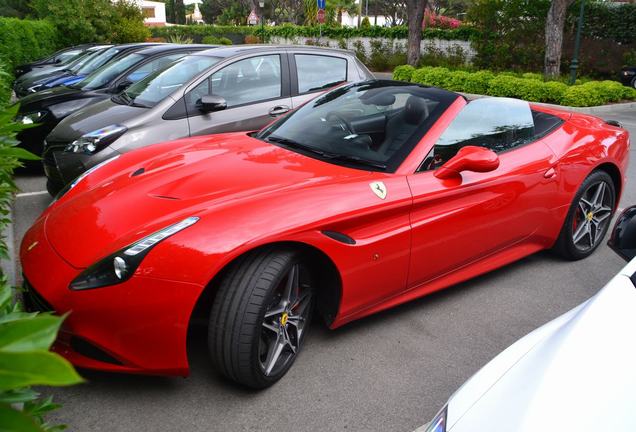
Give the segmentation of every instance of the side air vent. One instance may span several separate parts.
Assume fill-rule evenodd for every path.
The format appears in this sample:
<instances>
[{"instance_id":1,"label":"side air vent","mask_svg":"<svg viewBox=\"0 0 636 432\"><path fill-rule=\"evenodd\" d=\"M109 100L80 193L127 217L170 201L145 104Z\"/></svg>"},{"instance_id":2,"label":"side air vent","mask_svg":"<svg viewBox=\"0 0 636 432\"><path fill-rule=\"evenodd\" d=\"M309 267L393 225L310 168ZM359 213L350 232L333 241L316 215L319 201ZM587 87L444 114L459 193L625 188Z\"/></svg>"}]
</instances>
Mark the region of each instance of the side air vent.
<instances>
[{"instance_id":1,"label":"side air vent","mask_svg":"<svg viewBox=\"0 0 636 432\"><path fill-rule=\"evenodd\" d=\"M138 169L131 174L131 177L134 177L143 174L145 172L145 168L142 167Z\"/></svg>"},{"instance_id":2,"label":"side air vent","mask_svg":"<svg viewBox=\"0 0 636 432\"><path fill-rule=\"evenodd\" d=\"M609 125L615 126L620 128L624 128L622 124L618 121L616 120L606 120L605 123Z\"/></svg>"},{"instance_id":3,"label":"side air vent","mask_svg":"<svg viewBox=\"0 0 636 432\"><path fill-rule=\"evenodd\" d=\"M322 231L322 234L339 242L351 245L355 245L356 241L352 238L343 233L332 231Z\"/></svg>"}]
</instances>

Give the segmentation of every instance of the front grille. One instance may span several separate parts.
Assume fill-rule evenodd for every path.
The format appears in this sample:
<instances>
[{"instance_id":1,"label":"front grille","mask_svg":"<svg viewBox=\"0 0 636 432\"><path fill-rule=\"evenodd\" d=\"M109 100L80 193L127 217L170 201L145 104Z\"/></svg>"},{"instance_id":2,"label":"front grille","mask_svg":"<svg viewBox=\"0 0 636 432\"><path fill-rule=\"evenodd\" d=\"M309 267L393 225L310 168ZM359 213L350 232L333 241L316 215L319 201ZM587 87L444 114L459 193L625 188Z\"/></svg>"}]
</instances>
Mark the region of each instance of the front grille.
<instances>
[{"instance_id":1,"label":"front grille","mask_svg":"<svg viewBox=\"0 0 636 432\"><path fill-rule=\"evenodd\" d=\"M25 277L24 277L22 298L24 307L27 312L54 312L54 309L46 301L35 289L29 282Z\"/></svg>"}]
</instances>

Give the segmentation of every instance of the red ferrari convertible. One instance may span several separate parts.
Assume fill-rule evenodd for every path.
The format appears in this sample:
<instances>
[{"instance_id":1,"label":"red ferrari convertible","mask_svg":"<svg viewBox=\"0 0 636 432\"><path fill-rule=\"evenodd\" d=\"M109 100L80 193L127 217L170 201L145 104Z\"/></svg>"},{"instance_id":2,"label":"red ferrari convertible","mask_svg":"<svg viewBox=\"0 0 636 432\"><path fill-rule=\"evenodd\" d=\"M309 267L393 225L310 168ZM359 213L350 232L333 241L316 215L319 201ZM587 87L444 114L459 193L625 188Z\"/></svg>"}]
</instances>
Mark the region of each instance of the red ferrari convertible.
<instances>
[{"instance_id":1,"label":"red ferrari convertible","mask_svg":"<svg viewBox=\"0 0 636 432\"><path fill-rule=\"evenodd\" d=\"M623 188L629 149L628 133L619 124L510 99L487 98L470 101L452 92L392 81L368 81L340 87L320 96L257 132L197 137L155 145L109 159L69 185L26 233L20 250L26 285L25 302L30 309L70 312L54 348L78 366L111 371L183 375L188 374L187 334L194 315L207 318L209 350L215 367L230 378L251 387L263 388L279 380L290 368L301 349L312 314L321 316L332 328L463 281L549 247L568 259L581 259L592 253L604 237Z\"/></svg>"}]
</instances>

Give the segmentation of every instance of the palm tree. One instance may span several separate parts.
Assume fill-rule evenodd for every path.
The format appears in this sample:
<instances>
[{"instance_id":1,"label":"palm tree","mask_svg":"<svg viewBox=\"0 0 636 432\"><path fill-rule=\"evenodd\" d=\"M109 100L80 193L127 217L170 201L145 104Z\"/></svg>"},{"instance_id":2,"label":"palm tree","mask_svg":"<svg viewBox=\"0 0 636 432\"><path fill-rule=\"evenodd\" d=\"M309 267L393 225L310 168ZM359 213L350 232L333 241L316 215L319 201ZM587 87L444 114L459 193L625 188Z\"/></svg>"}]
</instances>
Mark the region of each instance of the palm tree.
<instances>
[{"instance_id":1,"label":"palm tree","mask_svg":"<svg viewBox=\"0 0 636 432\"><path fill-rule=\"evenodd\" d=\"M335 11L337 17L336 19L339 26L342 22L342 16L345 11L350 15L354 14L359 10L354 0L330 0L326 3L328 7Z\"/></svg>"}]
</instances>

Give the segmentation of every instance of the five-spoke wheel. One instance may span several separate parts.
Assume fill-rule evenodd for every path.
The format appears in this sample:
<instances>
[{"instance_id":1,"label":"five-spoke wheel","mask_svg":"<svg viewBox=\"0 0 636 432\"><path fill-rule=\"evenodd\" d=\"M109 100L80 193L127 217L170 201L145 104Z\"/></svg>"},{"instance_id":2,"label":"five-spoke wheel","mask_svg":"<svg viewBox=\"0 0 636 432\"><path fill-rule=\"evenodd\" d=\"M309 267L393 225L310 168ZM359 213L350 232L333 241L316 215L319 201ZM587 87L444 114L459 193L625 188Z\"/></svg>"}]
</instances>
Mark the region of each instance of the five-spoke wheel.
<instances>
[{"instance_id":1,"label":"five-spoke wheel","mask_svg":"<svg viewBox=\"0 0 636 432\"><path fill-rule=\"evenodd\" d=\"M310 270L304 263L302 254L297 251L270 247L250 253L238 260L223 277L211 311L208 342L212 358L218 369L229 378L254 388L263 388L275 383L288 371L302 347L311 316L314 294Z\"/></svg>"},{"instance_id":2,"label":"five-spoke wheel","mask_svg":"<svg viewBox=\"0 0 636 432\"><path fill-rule=\"evenodd\" d=\"M573 201L554 249L561 255L569 259L580 259L589 256L598 246L606 234L615 208L616 193L613 181L605 171L594 171L585 180L579 189Z\"/></svg>"}]
</instances>

